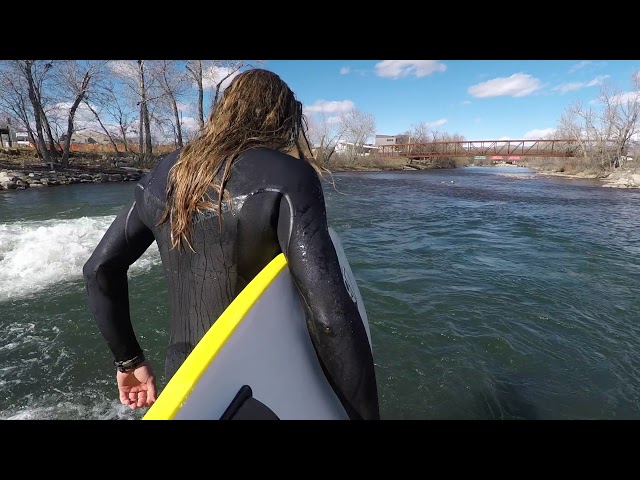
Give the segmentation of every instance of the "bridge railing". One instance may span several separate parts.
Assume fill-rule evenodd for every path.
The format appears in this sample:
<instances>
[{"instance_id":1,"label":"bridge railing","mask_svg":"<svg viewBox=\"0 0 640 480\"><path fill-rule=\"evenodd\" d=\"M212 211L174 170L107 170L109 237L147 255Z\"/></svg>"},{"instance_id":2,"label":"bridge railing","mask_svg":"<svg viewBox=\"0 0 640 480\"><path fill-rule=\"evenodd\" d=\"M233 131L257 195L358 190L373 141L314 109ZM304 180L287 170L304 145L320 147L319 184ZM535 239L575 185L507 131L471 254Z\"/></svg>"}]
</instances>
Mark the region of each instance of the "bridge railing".
<instances>
[{"instance_id":1,"label":"bridge railing","mask_svg":"<svg viewBox=\"0 0 640 480\"><path fill-rule=\"evenodd\" d=\"M491 140L469 141L441 141L421 143L411 143L391 145L383 145L379 147L378 154L384 157L391 157L406 156L412 158L493 156L510 155L548 157L569 157L576 156L578 152L578 141L574 139L543 139L539 140Z\"/></svg>"}]
</instances>

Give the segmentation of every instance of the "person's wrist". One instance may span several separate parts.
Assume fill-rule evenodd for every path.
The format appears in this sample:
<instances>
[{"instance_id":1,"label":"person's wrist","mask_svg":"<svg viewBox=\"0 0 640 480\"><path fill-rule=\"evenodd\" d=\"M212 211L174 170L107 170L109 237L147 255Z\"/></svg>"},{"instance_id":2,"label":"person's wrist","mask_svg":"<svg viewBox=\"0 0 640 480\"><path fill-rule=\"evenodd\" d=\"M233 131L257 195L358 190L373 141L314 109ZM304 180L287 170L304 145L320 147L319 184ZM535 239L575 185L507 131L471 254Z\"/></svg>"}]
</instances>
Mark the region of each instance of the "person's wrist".
<instances>
[{"instance_id":1,"label":"person's wrist","mask_svg":"<svg viewBox=\"0 0 640 480\"><path fill-rule=\"evenodd\" d=\"M130 372L134 370L140 366L145 361L145 357L143 353L141 353L130 359L123 361L114 361L114 365L119 372L125 373Z\"/></svg>"}]
</instances>

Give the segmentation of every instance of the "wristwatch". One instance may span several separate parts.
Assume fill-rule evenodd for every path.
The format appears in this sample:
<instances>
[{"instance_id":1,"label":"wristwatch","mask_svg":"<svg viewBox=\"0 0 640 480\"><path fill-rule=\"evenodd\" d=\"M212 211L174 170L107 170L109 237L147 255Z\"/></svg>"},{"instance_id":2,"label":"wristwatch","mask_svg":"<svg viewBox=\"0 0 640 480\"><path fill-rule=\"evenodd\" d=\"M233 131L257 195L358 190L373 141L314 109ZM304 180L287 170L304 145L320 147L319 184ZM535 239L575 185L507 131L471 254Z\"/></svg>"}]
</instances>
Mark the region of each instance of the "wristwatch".
<instances>
[{"instance_id":1,"label":"wristwatch","mask_svg":"<svg viewBox=\"0 0 640 480\"><path fill-rule=\"evenodd\" d=\"M114 361L114 364L118 371L125 373L134 370L144 362L145 358L143 353L140 354L128 360L122 361Z\"/></svg>"}]
</instances>

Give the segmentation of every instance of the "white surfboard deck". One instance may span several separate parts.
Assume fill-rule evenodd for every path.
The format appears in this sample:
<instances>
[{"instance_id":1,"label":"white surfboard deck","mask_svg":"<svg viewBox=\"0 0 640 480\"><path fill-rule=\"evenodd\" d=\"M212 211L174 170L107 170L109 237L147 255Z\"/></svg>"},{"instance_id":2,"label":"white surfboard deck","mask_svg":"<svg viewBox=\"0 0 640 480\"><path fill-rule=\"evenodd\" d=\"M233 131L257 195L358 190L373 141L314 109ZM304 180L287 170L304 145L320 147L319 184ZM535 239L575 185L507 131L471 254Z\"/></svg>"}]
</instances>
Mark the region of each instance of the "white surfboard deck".
<instances>
[{"instance_id":1,"label":"white surfboard deck","mask_svg":"<svg viewBox=\"0 0 640 480\"><path fill-rule=\"evenodd\" d=\"M290 274L284 255L280 254L256 276L223 313L197 345L149 409L143 419L203 419L216 420L221 418L242 387L246 385L250 387L253 398L265 405L280 419L338 420L349 418L324 375L310 339L301 302ZM356 282L338 236L333 229L329 229L342 269L346 286L359 308L371 346L370 332L365 308Z\"/></svg>"}]
</instances>

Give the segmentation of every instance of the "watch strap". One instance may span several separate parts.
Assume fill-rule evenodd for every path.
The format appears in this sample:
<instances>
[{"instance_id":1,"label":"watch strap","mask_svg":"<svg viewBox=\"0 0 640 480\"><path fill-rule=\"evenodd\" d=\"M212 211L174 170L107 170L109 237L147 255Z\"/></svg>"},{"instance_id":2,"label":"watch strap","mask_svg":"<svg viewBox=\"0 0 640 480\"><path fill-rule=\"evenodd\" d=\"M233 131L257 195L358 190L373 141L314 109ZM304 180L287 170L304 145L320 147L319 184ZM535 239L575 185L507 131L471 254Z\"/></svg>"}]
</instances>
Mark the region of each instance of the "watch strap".
<instances>
[{"instance_id":1,"label":"watch strap","mask_svg":"<svg viewBox=\"0 0 640 480\"><path fill-rule=\"evenodd\" d=\"M126 372L134 370L144 362L145 358L143 353L140 354L128 360L122 361L114 361L114 365L118 371L122 372Z\"/></svg>"}]
</instances>

